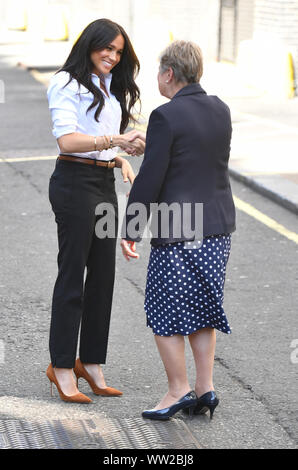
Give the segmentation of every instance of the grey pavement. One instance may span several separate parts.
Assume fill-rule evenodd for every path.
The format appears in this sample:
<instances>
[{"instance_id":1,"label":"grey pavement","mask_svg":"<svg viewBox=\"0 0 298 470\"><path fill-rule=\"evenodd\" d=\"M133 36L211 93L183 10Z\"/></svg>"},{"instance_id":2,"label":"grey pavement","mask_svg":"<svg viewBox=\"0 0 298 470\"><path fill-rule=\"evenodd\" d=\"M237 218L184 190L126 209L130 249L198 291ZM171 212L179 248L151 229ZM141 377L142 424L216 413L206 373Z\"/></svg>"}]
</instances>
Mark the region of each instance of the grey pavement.
<instances>
[{"instance_id":1,"label":"grey pavement","mask_svg":"<svg viewBox=\"0 0 298 470\"><path fill-rule=\"evenodd\" d=\"M3 256L0 280L2 362L0 366L0 442L6 442L3 422L12 423L22 420L37 426L57 420L86 424L93 420L99 435L103 433L119 435L119 430L134 429L135 423L141 424L140 414L143 409L154 406L166 391L166 377L156 349L151 331L146 327L143 305L147 263L150 247L147 238L137 247L141 256L137 262L125 262L118 245L116 279L108 357L104 370L107 383L124 391L123 397L108 399L93 396L86 383L80 381L80 389L94 399L90 406L62 403L58 396L50 397L50 388L45 373L49 360L48 341L51 296L56 274L56 258L57 252L56 229L47 194L49 177L54 167L56 146L50 131L51 125L45 93L45 85L36 79L25 69L15 67L13 55L3 56L0 46L0 77L5 83L5 103L0 104L1 149L0 156L0 202L2 219L0 237ZM237 230L233 236L231 256L228 267L225 296L225 309L233 331L230 336L218 333L214 376L220 402L211 423L206 415L190 420L181 414L166 424L167 431L173 430L177 423L185 426L185 434L190 431L195 447L206 449L254 449L258 448L293 449L298 447L298 410L297 381L298 365L291 361L291 344L298 336L297 311L297 244L272 230L242 211L237 209ZM257 193L240 181L231 180L234 195L276 220L290 230L297 233L297 215ZM99 437L93 432L93 442L87 440L82 427L74 439L77 447L100 448ZM190 382L194 382L194 367L188 343L186 351ZM128 189L116 172L118 195L123 195ZM285 109L282 126L293 127ZM143 159L130 158L136 172ZM37 157L32 160L12 160L21 157ZM52 157L41 161L40 156ZM268 119L267 114L256 117ZM147 435L154 435L151 427ZM110 427L105 424L114 419Z\"/></svg>"}]
</instances>

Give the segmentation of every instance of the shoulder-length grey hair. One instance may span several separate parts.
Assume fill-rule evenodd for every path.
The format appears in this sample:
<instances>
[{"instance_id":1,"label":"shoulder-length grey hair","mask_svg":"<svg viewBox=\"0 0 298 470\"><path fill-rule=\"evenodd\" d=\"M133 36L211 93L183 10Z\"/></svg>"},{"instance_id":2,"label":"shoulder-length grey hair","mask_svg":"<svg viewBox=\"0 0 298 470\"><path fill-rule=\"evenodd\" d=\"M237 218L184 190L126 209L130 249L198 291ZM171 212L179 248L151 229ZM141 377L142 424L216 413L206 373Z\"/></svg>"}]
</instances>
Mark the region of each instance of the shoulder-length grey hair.
<instances>
[{"instance_id":1,"label":"shoulder-length grey hair","mask_svg":"<svg viewBox=\"0 0 298 470\"><path fill-rule=\"evenodd\" d=\"M194 43L189 41L177 40L170 44L161 54L159 58L160 62L160 72L163 73L170 68L172 68L176 82L199 83L201 77L203 73L203 63L202 52L199 46Z\"/></svg>"}]
</instances>

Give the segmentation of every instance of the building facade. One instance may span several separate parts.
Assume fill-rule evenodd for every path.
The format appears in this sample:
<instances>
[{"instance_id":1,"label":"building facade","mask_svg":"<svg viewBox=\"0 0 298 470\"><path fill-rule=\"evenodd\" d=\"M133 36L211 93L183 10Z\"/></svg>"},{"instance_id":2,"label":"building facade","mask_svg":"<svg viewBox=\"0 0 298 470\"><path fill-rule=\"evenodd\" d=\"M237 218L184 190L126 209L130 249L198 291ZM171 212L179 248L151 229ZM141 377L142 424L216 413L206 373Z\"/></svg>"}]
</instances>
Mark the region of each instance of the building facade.
<instances>
[{"instance_id":1,"label":"building facade","mask_svg":"<svg viewBox=\"0 0 298 470\"><path fill-rule=\"evenodd\" d=\"M150 74L157 61L160 51L172 40L176 38L196 41L202 49L205 61L223 61L235 64L243 70L243 75L255 86L265 87L272 83L272 87L278 87L288 97L298 92L298 0L184 0L111 0L0 0L0 28L5 27L5 18L12 22L21 24L21 15L26 16L26 30L32 32L35 38L45 38L45 26L47 22L47 37L51 34L59 20L59 15L54 14L54 20L49 21L51 8L62 7L67 23L67 32L59 34L63 37L67 34L70 41L74 41L82 29L90 22L99 17L107 17L123 25L129 34L144 66L143 71L145 75Z\"/></svg>"},{"instance_id":2,"label":"building facade","mask_svg":"<svg viewBox=\"0 0 298 470\"><path fill-rule=\"evenodd\" d=\"M246 61L247 65L245 72L253 85L258 85L263 88L271 85L289 97L297 95L298 85L298 0L219 0L219 11L218 60L228 60L244 67Z\"/></svg>"}]
</instances>

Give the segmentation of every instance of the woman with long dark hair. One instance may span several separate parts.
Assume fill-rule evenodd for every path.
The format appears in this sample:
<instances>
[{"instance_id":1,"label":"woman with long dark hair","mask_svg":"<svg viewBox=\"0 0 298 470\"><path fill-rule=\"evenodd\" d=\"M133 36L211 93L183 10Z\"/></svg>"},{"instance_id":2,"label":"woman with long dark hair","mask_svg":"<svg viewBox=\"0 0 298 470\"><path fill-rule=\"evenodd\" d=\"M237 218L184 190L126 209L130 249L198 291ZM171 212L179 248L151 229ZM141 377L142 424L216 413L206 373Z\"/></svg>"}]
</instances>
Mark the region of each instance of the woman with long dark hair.
<instances>
[{"instance_id":1,"label":"woman with long dark hair","mask_svg":"<svg viewBox=\"0 0 298 470\"><path fill-rule=\"evenodd\" d=\"M99 19L88 25L76 41L64 65L52 78L48 91L48 98L53 124L53 133L57 140L59 155L49 185L49 196L57 225L59 251L58 256L58 274L53 293L49 347L51 359L47 374L51 384L55 384L63 401L89 403L91 399L78 391L78 379L82 377L88 382L93 392L98 395L120 396L122 392L106 385L101 366L106 359L115 270L115 254L117 234L117 199L114 183L114 167L121 168L124 181L133 182L134 174L128 160L116 155L118 146L130 155L141 155L144 150L144 144L135 131L124 132L133 116L132 111L139 98L139 90L135 82L135 77L139 70L139 62L127 34L121 26L107 19ZM106 204L115 223L115 236L103 237L94 230L101 217L96 210L99 204ZM76 359L79 330L80 330L79 358Z\"/></svg>"}]
</instances>

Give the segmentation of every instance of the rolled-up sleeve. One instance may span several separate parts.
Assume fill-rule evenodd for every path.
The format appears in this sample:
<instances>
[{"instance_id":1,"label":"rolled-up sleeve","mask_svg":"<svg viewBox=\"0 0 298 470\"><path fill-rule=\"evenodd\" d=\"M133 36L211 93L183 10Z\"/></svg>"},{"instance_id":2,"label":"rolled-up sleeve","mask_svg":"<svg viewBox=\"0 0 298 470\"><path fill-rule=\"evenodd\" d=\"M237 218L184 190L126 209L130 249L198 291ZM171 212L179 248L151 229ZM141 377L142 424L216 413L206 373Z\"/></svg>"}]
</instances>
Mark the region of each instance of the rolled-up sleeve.
<instances>
[{"instance_id":1,"label":"rolled-up sleeve","mask_svg":"<svg viewBox=\"0 0 298 470\"><path fill-rule=\"evenodd\" d=\"M60 72L52 77L50 84L47 91L47 95L53 124L53 128L52 130L53 134L56 139L66 134L75 133L77 129L80 101L79 88L76 79L67 84L70 75L64 72Z\"/></svg>"}]
</instances>

